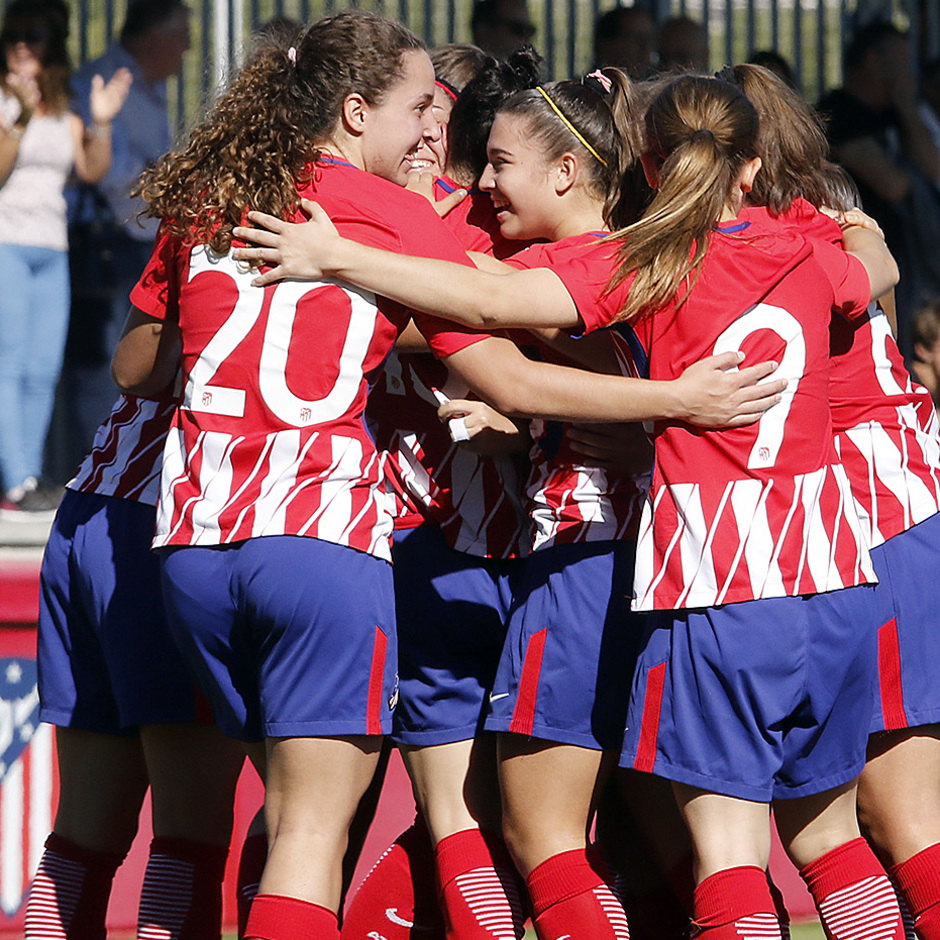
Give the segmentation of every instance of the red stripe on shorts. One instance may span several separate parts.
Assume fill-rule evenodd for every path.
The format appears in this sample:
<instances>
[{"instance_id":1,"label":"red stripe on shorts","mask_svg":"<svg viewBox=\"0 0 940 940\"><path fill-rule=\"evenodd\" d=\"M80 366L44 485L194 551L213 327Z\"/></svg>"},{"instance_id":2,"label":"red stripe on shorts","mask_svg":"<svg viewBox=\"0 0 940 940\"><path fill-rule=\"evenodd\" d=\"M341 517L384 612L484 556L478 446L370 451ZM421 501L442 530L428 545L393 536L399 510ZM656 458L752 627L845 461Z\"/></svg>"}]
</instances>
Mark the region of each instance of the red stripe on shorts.
<instances>
[{"instance_id":1,"label":"red stripe on shorts","mask_svg":"<svg viewBox=\"0 0 940 940\"><path fill-rule=\"evenodd\" d=\"M883 719L886 730L894 730L907 727L908 723L904 708L899 642L896 618L892 618L878 630L879 657L878 661L881 704Z\"/></svg>"},{"instance_id":2,"label":"red stripe on shorts","mask_svg":"<svg viewBox=\"0 0 940 940\"><path fill-rule=\"evenodd\" d=\"M533 728L537 695L547 630L547 627L531 636L528 642L520 682L518 695L509 730L516 733L531 735Z\"/></svg>"},{"instance_id":3,"label":"red stripe on shorts","mask_svg":"<svg viewBox=\"0 0 940 940\"><path fill-rule=\"evenodd\" d=\"M374 647L370 675L367 709L367 734L382 735L381 718L385 665L388 641L386 635L376 626Z\"/></svg>"},{"instance_id":4,"label":"red stripe on shorts","mask_svg":"<svg viewBox=\"0 0 940 940\"><path fill-rule=\"evenodd\" d=\"M661 709L667 664L664 662L648 670L642 721L637 751L633 767L638 770L651 773L655 764Z\"/></svg>"}]
</instances>

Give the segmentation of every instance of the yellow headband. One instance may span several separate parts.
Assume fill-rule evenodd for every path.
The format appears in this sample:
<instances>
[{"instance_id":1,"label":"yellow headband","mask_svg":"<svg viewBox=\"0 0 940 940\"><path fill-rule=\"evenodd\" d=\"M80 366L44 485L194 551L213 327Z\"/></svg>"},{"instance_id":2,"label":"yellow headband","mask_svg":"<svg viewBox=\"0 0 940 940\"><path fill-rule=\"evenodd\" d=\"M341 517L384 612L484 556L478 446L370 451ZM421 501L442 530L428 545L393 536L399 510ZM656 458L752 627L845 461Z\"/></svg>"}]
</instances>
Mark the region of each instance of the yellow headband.
<instances>
[{"instance_id":1,"label":"yellow headband","mask_svg":"<svg viewBox=\"0 0 940 940\"><path fill-rule=\"evenodd\" d=\"M607 163L576 128L572 124L546 92L542 86L536 86L536 89L542 96L565 125L582 144L602 165L607 166Z\"/></svg>"}]
</instances>

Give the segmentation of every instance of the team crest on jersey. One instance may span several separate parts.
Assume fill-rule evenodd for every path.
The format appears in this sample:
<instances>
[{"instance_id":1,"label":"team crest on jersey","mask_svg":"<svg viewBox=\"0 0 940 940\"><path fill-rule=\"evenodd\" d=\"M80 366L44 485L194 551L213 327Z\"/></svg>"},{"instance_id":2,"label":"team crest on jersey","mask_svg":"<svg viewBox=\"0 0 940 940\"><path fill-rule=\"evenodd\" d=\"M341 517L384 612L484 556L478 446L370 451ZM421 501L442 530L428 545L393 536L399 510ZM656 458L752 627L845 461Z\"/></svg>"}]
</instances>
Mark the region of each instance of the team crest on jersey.
<instances>
[{"instance_id":1,"label":"team crest on jersey","mask_svg":"<svg viewBox=\"0 0 940 940\"><path fill-rule=\"evenodd\" d=\"M0 658L0 820L0 870L5 875L0 881L0 909L9 918L19 910L42 853L44 840L51 828L53 791L52 736L50 727L40 725L36 662L28 658Z\"/></svg>"}]
</instances>

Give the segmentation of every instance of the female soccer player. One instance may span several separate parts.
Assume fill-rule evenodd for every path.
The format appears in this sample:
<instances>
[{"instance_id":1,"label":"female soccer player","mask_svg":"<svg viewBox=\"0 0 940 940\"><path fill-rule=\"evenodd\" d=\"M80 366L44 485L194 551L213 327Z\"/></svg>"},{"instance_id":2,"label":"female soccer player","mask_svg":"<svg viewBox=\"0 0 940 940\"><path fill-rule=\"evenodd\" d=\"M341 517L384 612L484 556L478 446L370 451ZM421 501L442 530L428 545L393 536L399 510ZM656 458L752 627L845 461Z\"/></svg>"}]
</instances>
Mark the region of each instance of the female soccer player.
<instances>
[{"instance_id":1,"label":"female soccer player","mask_svg":"<svg viewBox=\"0 0 940 940\"><path fill-rule=\"evenodd\" d=\"M867 318L854 325L836 317L832 323L830 398L837 443L872 549L872 560L880 581L873 592L870 614L879 637L879 678L866 766L859 783L859 813L866 834L882 858L911 913L917 933L926 940L940 938L940 794L935 785L940 766L940 700L933 670L937 632L930 597L923 589L937 569L940 520L940 444L936 414L928 390L912 383L882 309L871 307ZM814 209L823 205L851 212L852 205L832 184L832 167L825 162L826 142L816 119L803 100L773 75L756 66L742 65L721 74L742 88L762 115L775 116L761 125L760 146L764 161L759 182L747 200L813 236L836 242L842 238L837 224Z\"/></svg>"},{"instance_id":2,"label":"female soccer player","mask_svg":"<svg viewBox=\"0 0 940 940\"><path fill-rule=\"evenodd\" d=\"M55 822L31 889L26 916L26 937L102 937L112 880L136 833L143 795L150 783L154 835L140 900L139 935L172 928L182 940L203 940L219 934L222 912L221 887L231 834L235 788L245 751L213 727L211 711L198 693L166 625L157 560L151 551L163 445L178 400L170 388L154 399L123 396L98 431L93 448L70 483L56 517L42 563L39 635L40 718L55 725L61 793Z\"/></svg>"},{"instance_id":3,"label":"female soccer player","mask_svg":"<svg viewBox=\"0 0 940 940\"><path fill-rule=\"evenodd\" d=\"M289 262L269 274L329 272L378 289L391 290L404 302L471 324L552 325L567 329L607 324L621 313L644 313L652 369L665 376L715 347L736 348L756 329L752 351L783 350L782 370L792 379L782 407L771 411L753 431L689 433L683 423L665 422L658 428L656 473L651 500L657 511L641 529L636 607L669 609L692 604L731 622L755 603L757 624L743 616L748 632L761 627L777 605L812 638L836 634L852 621L841 608L857 600L857 592L820 593L871 580L872 574L844 480L833 452L825 391L829 309L835 305L851 313L865 309L869 294L890 288L897 271L880 238L865 229L848 229L845 242L857 257L830 253L821 261L800 236L732 224L758 169L755 112L742 95L712 80L684 78L667 87L648 115L646 169L661 191L642 221L624 231L627 282L609 292L610 246L601 242L594 251L608 257L607 277L588 271L583 261L500 276L460 271L417 259L398 259L331 237L324 219L279 248L255 250L254 257ZM630 722L625 755L633 761L637 726L646 728L644 763L680 780L681 801L698 856L696 919L704 929L721 928L755 912L776 918L764 878L767 808L778 775L782 792L807 798L793 801L795 819L823 807L825 822L835 819L834 831L801 833L790 840L790 852L811 862L827 854L826 834L848 843L855 821L851 782L863 763L859 730L850 726L840 742L823 741L816 751L829 774L801 781L804 770L785 750L760 749L753 739L755 765L738 778L712 754L682 754L681 747L708 740L714 729L684 733L667 708L696 690L691 680L681 676L650 710L676 750L672 761L659 759L650 723ZM868 678L865 643L850 634L836 644L848 686L837 702L820 701L823 722L837 704L857 716ZM760 304L778 300L792 310L779 345L769 345ZM734 514L763 521L766 546L755 535L734 548ZM679 635L681 621L664 614L663 630L653 631L642 658L656 657L655 637ZM825 876L815 885L824 903L845 872L827 863ZM710 793L692 790L691 778L702 783L708 772L693 769L704 761L715 774ZM751 645L767 668L779 657L763 642ZM781 476L769 472L785 441L789 465ZM746 911L727 903L716 881L729 882L733 901L746 897ZM732 499L705 505L705 495L724 486ZM642 669L632 710L641 709L647 671ZM728 325L756 309L756 321L742 320L740 337ZM779 692L780 681L769 676L755 684ZM690 632L690 645L709 635L705 626ZM823 532L830 547L821 558L815 550ZM708 533L709 518L733 524ZM717 458L703 480L698 472L709 457ZM729 717L722 734L742 733ZM784 703L782 721L799 723ZM748 870L758 864L760 885ZM681 539L682 553L666 550ZM519 310L523 290L531 303ZM725 550L711 541L721 535Z\"/></svg>"}]
</instances>

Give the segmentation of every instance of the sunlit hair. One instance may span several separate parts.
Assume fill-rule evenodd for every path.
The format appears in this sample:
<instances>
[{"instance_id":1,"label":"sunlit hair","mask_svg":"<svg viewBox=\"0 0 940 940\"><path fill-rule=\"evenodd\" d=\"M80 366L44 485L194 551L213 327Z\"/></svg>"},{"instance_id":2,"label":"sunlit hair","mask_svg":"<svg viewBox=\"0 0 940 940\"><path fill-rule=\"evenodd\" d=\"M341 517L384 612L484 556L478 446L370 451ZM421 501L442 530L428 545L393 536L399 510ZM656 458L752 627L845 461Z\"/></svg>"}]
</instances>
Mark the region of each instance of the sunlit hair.
<instances>
[{"instance_id":1,"label":"sunlit hair","mask_svg":"<svg viewBox=\"0 0 940 940\"><path fill-rule=\"evenodd\" d=\"M370 106L380 105L404 73L405 53L424 48L421 40L399 23L373 14L347 11L312 24L296 43L296 65L290 59L287 48L277 40L256 52L202 123L194 129L185 148L168 155L142 175L137 191L147 203L147 214L165 219L170 231L184 240L209 244L215 252L225 252L230 246L232 228L242 222L249 207L288 219L299 207L297 187L310 179L319 150L339 122L347 95L358 92Z\"/></svg>"},{"instance_id":2,"label":"sunlit hair","mask_svg":"<svg viewBox=\"0 0 940 940\"><path fill-rule=\"evenodd\" d=\"M429 54L435 73L435 78L445 83L459 95L468 83L481 73L490 57L478 47L472 44L450 44L430 49Z\"/></svg>"},{"instance_id":3,"label":"sunlit hair","mask_svg":"<svg viewBox=\"0 0 940 940\"><path fill-rule=\"evenodd\" d=\"M626 73L614 68L604 68L601 73L610 83L609 93L595 79L549 83L514 95L499 108L499 113L523 117L527 123L527 137L536 143L546 162L551 163L566 153L575 152L581 157L581 167L586 172L589 188L604 202L604 218L609 226L616 228L630 220L629 211L621 202L621 182L628 169L636 163L637 155L631 143L635 140L632 84Z\"/></svg>"},{"instance_id":4,"label":"sunlit hair","mask_svg":"<svg viewBox=\"0 0 940 940\"><path fill-rule=\"evenodd\" d=\"M450 115L448 126L448 174L456 179L477 181L482 174L487 163L486 148L488 136L497 110L508 97L522 89L533 88L539 83L542 60L532 46L524 46L511 53L506 62L488 56L477 75L463 87Z\"/></svg>"},{"instance_id":5,"label":"sunlit hair","mask_svg":"<svg viewBox=\"0 0 940 940\"><path fill-rule=\"evenodd\" d=\"M758 121L757 111L744 94L733 85L712 78L685 76L668 83L650 105L645 116L647 154L658 166L660 188L641 220L616 232L613 238L620 242L619 265L611 281L612 288L636 272L626 304L618 319L629 320L676 302L681 307L693 287L713 230L745 164L757 155Z\"/></svg>"},{"instance_id":6,"label":"sunlit hair","mask_svg":"<svg viewBox=\"0 0 940 940\"><path fill-rule=\"evenodd\" d=\"M829 147L819 118L800 95L771 70L752 64L740 64L719 73L718 78L732 83L744 92L757 110L760 120L758 151L763 164L747 200L753 204L766 207L775 216L787 211L795 199L802 197L817 207L824 206L845 209L857 204L857 199L844 206L845 190L844 182L839 179L838 168L828 160Z\"/></svg>"},{"instance_id":7,"label":"sunlit hair","mask_svg":"<svg viewBox=\"0 0 940 940\"><path fill-rule=\"evenodd\" d=\"M6 9L0 36L0 69L2 73L0 85L8 90L7 79L6 48L13 34L25 30L36 29L42 31L48 37L41 60L42 68L37 80L43 104L51 114L61 115L68 110L70 89L69 84L72 68L66 45L68 31L68 8L55 0L15 0Z\"/></svg>"}]
</instances>

